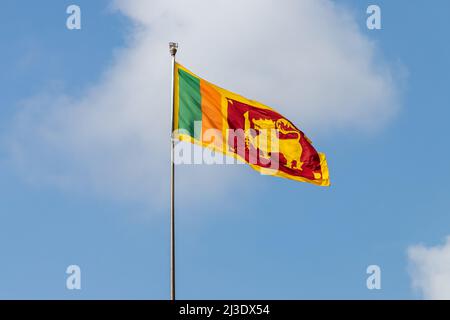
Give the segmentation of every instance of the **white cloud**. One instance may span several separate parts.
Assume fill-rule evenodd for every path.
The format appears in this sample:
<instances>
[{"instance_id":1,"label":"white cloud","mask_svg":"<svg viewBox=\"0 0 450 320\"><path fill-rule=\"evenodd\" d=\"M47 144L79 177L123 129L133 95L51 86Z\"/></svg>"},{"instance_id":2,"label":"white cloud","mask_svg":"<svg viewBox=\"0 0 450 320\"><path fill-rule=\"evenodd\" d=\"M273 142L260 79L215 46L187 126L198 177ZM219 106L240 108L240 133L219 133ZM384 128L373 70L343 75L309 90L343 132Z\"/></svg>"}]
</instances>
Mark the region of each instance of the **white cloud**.
<instances>
[{"instance_id":1,"label":"white cloud","mask_svg":"<svg viewBox=\"0 0 450 320\"><path fill-rule=\"evenodd\" d=\"M332 132L336 129L375 130L383 126L397 111L396 87L389 67L376 54L376 47L359 31L355 19L349 12L328 0L281 1L265 0L252 0L233 2L222 0L201 1L161 0L115 0L112 6L136 22L131 43L118 54L113 64L98 83L81 96L71 97L64 93L43 95L28 100L20 113L9 139L14 161L19 164L23 175L39 183L44 181L70 187L74 185L121 197L155 200L167 195L170 76L169 40L181 43L178 59L201 76L226 88L271 105L300 126L313 137L318 132ZM208 175L196 175L200 193L208 190L209 180L236 181L228 169L225 175L219 170L208 170ZM358 19L365 19L364 11ZM227 183L220 183L226 189Z\"/></svg>"},{"instance_id":2,"label":"white cloud","mask_svg":"<svg viewBox=\"0 0 450 320\"><path fill-rule=\"evenodd\" d=\"M445 243L441 246L427 247L420 245L411 246L408 250L408 256L410 263L410 269L412 280L412 284L414 288L420 291L425 299L450 299L450 236L448 236Z\"/></svg>"}]
</instances>

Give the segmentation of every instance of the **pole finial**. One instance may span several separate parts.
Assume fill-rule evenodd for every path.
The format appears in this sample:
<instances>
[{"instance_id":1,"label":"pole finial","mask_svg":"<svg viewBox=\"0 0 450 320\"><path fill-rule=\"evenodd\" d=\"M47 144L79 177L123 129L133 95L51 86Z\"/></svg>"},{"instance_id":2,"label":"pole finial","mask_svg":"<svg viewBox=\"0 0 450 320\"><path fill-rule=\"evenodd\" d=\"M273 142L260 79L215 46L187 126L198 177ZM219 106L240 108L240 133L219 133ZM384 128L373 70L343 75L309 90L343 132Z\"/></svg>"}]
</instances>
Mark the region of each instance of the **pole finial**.
<instances>
[{"instance_id":1,"label":"pole finial","mask_svg":"<svg viewBox=\"0 0 450 320\"><path fill-rule=\"evenodd\" d=\"M174 42L170 42L169 45L170 54L173 56L175 56L177 52L178 48L178 43Z\"/></svg>"}]
</instances>

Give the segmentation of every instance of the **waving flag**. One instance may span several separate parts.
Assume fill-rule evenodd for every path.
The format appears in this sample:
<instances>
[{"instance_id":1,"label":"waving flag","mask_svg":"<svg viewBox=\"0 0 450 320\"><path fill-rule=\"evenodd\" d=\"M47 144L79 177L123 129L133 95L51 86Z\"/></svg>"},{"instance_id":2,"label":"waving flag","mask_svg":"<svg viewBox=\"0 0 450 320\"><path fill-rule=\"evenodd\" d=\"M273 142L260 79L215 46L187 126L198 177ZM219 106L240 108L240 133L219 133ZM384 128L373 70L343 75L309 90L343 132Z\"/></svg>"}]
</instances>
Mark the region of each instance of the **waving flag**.
<instances>
[{"instance_id":1,"label":"waving flag","mask_svg":"<svg viewBox=\"0 0 450 320\"><path fill-rule=\"evenodd\" d=\"M176 62L174 70L174 122L175 138L197 144L248 163L252 168L262 173L323 186L329 186L329 175L325 155L316 151L304 133L288 120L270 107L218 87L200 78Z\"/></svg>"}]
</instances>

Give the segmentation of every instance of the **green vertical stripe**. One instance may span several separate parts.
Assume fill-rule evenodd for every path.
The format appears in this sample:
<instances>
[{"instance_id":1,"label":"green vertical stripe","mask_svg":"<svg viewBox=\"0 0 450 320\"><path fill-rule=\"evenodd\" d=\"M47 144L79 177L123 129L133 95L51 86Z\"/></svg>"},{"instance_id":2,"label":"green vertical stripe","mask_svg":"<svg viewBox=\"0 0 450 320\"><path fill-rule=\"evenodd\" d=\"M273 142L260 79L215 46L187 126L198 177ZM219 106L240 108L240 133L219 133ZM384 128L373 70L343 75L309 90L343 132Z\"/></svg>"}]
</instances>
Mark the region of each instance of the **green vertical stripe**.
<instances>
[{"instance_id":1,"label":"green vertical stripe","mask_svg":"<svg viewBox=\"0 0 450 320\"><path fill-rule=\"evenodd\" d=\"M194 122L202 120L201 100L200 85L200 79L191 75L183 70L178 69L179 75L179 123L178 125L179 129L186 129L192 137L199 139L201 132L194 132Z\"/></svg>"}]
</instances>

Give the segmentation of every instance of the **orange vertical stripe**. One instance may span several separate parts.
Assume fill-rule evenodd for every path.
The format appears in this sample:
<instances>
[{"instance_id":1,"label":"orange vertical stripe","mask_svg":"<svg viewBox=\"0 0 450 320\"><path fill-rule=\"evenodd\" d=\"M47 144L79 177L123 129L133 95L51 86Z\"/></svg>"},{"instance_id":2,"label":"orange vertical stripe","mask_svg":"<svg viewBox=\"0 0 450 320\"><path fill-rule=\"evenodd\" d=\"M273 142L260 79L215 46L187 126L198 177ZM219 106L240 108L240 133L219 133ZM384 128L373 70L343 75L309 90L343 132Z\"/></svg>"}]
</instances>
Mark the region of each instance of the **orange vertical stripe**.
<instances>
[{"instance_id":1,"label":"orange vertical stripe","mask_svg":"<svg viewBox=\"0 0 450 320\"><path fill-rule=\"evenodd\" d=\"M209 129L215 129L222 133L222 122L223 118L221 108L221 94L211 85L205 81L201 79L200 86L201 97L202 119L202 136ZM203 136L202 141L208 143L212 143L213 139ZM216 146L220 146L222 141L215 141ZM212 135L210 131L209 136L211 137Z\"/></svg>"}]
</instances>

